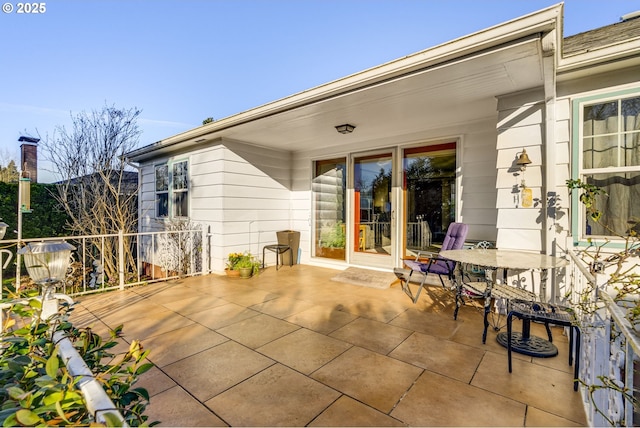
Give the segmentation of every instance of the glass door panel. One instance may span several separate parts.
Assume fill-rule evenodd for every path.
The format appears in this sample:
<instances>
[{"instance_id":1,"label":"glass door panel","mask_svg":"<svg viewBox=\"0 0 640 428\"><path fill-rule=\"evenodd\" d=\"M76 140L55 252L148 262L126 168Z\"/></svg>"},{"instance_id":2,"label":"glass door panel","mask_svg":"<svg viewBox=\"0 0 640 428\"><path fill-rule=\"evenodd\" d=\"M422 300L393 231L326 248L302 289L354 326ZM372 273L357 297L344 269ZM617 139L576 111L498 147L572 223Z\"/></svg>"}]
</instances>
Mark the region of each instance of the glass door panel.
<instances>
[{"instance_id":1,"label":"glass door panel","mask_svg":"<svg viewBox=\"0 0 640 428\"><path fill-rule=\"evenodd\" d=\"M345 213L346 179L346 158L317 161L315 165L315 172L312 187L314 198L315 244L315 256L341 260L345 260L346 236Z\"/></svg>"},{"instance_id":2,"label":"glass door panel","mask_svg":"<svg viewBox=\"0 0 640 428\"><path fill-rule=\"evenodd\" d=\"M405 251L404 258L414 257L417 250L436 250L442 243L448 227L450 223L455 221L456 181L456 143L451 143L404 149L403 164L404 223Z\"/></svg>"},{"instance_id":3,"label":"glass door panel","mask_svg":"<svg viewBox=\"0 0 640 428\"><path fill-rule=\"evenodd\" d=\"M392 152L354 158L354 192L353 233L352 246L354 253L363 253L375 255L391 255L392 247L392 174L393 157Z\"/></svg>"}]
</instances>

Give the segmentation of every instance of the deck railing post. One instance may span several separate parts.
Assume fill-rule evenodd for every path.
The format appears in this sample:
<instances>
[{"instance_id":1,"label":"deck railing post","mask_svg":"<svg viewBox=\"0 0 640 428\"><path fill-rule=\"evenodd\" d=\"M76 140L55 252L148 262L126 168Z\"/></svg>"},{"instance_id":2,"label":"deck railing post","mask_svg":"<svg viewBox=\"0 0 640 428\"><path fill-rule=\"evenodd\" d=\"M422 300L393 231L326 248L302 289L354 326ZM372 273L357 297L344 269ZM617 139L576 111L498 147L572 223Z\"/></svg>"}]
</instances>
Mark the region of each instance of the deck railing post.
<instances>
[{"instance_id":1,"label":"deck railing post","mask_svg":"<svg viewBox=\"0 0 640 428\"><path fill-rule=\"evenodd\" d=\"M125 266L124 243L124 231L119 229L118 236L118 251L119 273L119 284L120 290L124 290L125 284Z\"/></svg>"}]
</instances>

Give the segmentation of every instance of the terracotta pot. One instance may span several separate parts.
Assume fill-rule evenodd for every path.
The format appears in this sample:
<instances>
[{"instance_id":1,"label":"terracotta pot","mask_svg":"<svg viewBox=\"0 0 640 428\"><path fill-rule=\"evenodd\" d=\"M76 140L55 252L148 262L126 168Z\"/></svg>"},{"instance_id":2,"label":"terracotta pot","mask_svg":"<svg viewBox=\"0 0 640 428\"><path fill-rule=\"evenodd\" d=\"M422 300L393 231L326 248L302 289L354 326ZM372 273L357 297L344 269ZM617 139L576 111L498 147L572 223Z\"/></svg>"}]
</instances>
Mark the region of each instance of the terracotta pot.
<instances>
[{"instance_id":1,"label":"terracotta pot","mask_svg":"<svg viewBox=\"0 0 640 428\"><path fill-rule=\"evenodd\" d=\"M232 277L240 277L240 271L238 270L225 269L225 272L227 276Z\"/></svg>"}]
</instances>

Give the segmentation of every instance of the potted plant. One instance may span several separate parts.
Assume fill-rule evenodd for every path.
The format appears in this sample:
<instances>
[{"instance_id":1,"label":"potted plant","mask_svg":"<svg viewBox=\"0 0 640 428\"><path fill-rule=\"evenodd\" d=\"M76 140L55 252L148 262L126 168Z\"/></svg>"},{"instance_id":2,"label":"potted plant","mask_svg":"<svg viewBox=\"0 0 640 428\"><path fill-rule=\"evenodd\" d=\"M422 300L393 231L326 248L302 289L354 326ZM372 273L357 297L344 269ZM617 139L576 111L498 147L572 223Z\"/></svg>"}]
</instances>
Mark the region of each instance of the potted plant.
<instances>
[{"instance_id":1,"label":"potted plant","mask_svg":"<svg viewBox=\"0 0 640 428\"><path fill-rule=\"evenodd\" d=\"M318 252L317 256L344 260L345 256L345 248L346 240L344 223L339 222L332 227L326 228L321 232Z\"/></svg>"},{"instance_id":2,"label":"potted plant","mask_svg":"<svg viewBox=\"0 0 640 428\"><path fill-rule=\"evenodd\" d=\"M236 269L240 271L240 278L248 278L255 274L258 275L260 265L258 261L249 253L242 256L238 261L235 266Z\"/></svg>"},{"instance_id":3,"label":"potted plant","mask_svg":"<svg viewBox=\"0 0 640 428\"><path fill-rule=\"evenodd\" d=\"M230 253L227 258L227 261L226 265L225 272L228 276L237 277L240 275L239 271L236 266L241 259L242 259L243 255L242 253Z\"/></svg>"},{"instance_id":4,"label":"potted plant","mask_svg":"<svg viewBox=\"0 0 640 428\"><path fill-rule=\"evenodd\" d=\"M245 278L247 278L259 273L260 263L249 253L230 253L228 256L227 267L225 270L229 276L239 276Z\"/></svg>"}]
</instances>

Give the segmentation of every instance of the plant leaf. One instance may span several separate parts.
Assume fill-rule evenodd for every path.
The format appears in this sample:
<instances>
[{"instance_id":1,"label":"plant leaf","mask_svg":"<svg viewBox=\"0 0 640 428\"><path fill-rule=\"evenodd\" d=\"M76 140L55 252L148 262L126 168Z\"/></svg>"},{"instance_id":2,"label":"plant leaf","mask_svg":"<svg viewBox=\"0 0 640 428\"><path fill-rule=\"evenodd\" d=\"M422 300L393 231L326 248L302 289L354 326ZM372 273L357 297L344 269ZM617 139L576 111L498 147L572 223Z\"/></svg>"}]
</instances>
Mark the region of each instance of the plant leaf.
<instances>
[{"instance_id":1,"label":"plant leaf","mask_svg":"<svg viewBox=\"0 0 640 428\"><path fill-rule=\"evenodd\" d=\"M154 367L154 364L150 363L145 363L136 369L135 373L136 375L140 375L146 372L150 369Z\"/></svg>"},{"instance_id":2,"label":"plant leaf","mask_svg":"<svg viewBox=\"0 0 640 428\"><path fill-rule=\"evenodd\" d=\"M31 426L36 425L41 420L39 416L30 410L26 409L21 409L16 412L16 418L18 422L22 425Z\"/></svg>"},{"instance_id":3,"label":"plant leaf","mask_svg":"<svg viewBox=\"0 0 640 428\"><path fill-rule=\"evenodd\" d=\"M122 422L120 420L114 413L110 412L105 412L107 413L103 413L103 414L106 424L107 427L118 427L122 426Z\"/></svg>"},{"instance_id":4,"label":"plant leaf","mask_svg":"<svg viewBox=\"0 0 640 428\"><path fill-rule=\"evenodd\" d=\"M57 347L49 358L46 363L46 372L52 379L56 379L58 370L59 368L59 360L57 354Z\"/></svg>"}]
</instances>

